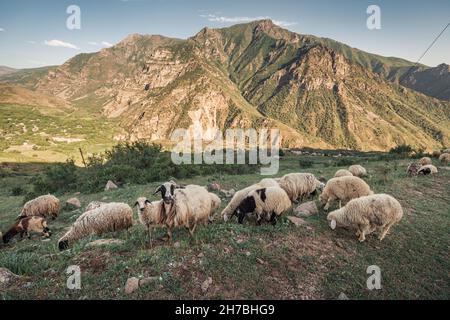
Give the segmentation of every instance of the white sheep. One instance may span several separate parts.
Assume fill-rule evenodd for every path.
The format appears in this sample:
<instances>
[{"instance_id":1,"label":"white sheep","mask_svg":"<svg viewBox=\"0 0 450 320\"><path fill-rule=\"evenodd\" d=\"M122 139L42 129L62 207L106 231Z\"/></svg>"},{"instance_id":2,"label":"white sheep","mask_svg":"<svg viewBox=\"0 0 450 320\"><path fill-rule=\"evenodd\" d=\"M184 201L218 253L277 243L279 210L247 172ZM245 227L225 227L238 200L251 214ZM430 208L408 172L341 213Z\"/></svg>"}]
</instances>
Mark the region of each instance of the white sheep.
<instances>
[{"instance_id":1,"label":"white sheep","mask_svg":"<svg viewBox=\"0 0 450 320\"><path fill-rule=\"evenodd\" d=\"M99 235L103 233L121 230L126 230L132 226L133 222L133 213L131 207L124 203L109 203L90 211L87 211L77 218L77 219L67 233L59 239L58 244L59 249L63 250L67 249L69 245L83 238L92 234L96 234Z\"/></svg>"},{"instance_id":2,"label":"white sheep","mask_svg":"<svg viewBox=\"0 0 450 320\"><path fill-rule=\"evenodd\" d=\"M93 201L91 202L86 206L85 211L89 211L100 207L105 204L108 204L105 202L97 201Z\"/></svg>"},{"instance_id":3,"label":"white sheep","mask_svg":"<svg viewBox=\"0 0 450 320\"><path fill-rule=\"evenodd\" d=\"M262 219L263 219L275 225L277 221L277 217L289 209L292 205L292 203L285 191L279 187L269 187L251 191L245 199L240 204L236 209L236 214L238 218L238 222L241 224L246 216L252 213L256 213L257 219L257 223L260 224Z\"/></svg>"},{"instance_id":4,"label":"white sheep","mask_svg":"<svg viewBox=\"0 0 450 320\"><path fill-rule=\"evenodd\" d=\"M432 162L431 158L427 157L424 157L420 159L419 162L419 163L421 166L430 165L432 164Z\"/></svg>"},{"instance_id":5,"label":"white sheep","mask_svg":"<svg viewBox=\"0 0 450 320\"><path fill-rule=\"evenodd\" d=\"M60 209L60 203L59 199L52 195L43 195L27 202L26 202L17 218L20 219L29 216L39 216L45 218L50 217L54 219L58 216Z\"/></svg>"},{"instance_id":6,"label":"white sheep","mask_svg":"<svg viewBox=\"0 0 450 320\"><path fill-rule=\"evenodd\" d=\"M357 198L352 200L345 206L328 214L327 219L330 223L330 227L334 230L337 226L355 229L357 230L356 234L361 242L365 240L367 235L375 231L379 232L379 241L383 240L392 225L400 221L403 215L403 211L399 202L391 196L386 194L376 194Z\"/></svg>"},{"instance_id":7,"label":"white sheep","mask_svg":"<svg viewBox=\"0 0 450 320\"><path fill-rule=\"evenodd\" d=\"M446 164L450 163L450 153L442 153L439 158L440 161L444 163L448 163Z\"/></svg>"},{"instance_id":8,"label":"white sheep","mask_svg":"<svg viewBox=\"0 0 450 320\"><path fill-rule=\"evenodd\" d=\"M148 233L148 238L150 243L152 243L152 228L157 225L164 225L165 221L164 208L163 201L161 200L150 202L147 198L143 197L139 197L134 205L138 208L138 214L139 222L144 225Z\"/></svg>"},{"instance_id":9,"label":"white sheep","mask_svg":"<svg viewBox=\"0 0 450 320\"><path fill-rule=\"evenodd\" d=\"M327 183L322 193L319 198L322 205L326 204L325 205L324 210L328 210L332 202L339 200L339 205L340 207L342 202L346 202L352 199L373 194L369 186L365 181L360 178L353 176L344 176L330 179Z\"/></svg>"},{"instance_id":10,"label":"white sheep","mask_svg":"<svg viewBox=\"0 0 450 320\"><path fill-rule=\"evenodd\" d=\"M212 197L205 187L194 185L190 185L178 188L174 188L169 185L163 184L157 188L157 192L161 191L163 199L163 213L164 223L166 226L169 239L170 241L172 238L172 230L175 228L185 226L189 231L192 238L193 236L197 225L202 224L206 225L211 221L211 217L217 205L217 201L216 196ZM169 192L163 192L166 191L169 186Z\"/></svg>"},{"instance_id":11,"label":"white sheep","mask_svg":"<svg viewBox=\"0 0 450 320\"><path fill-rule=\"evenodd\" d=\"M352 175L358 177L362 177L367 175L367 171L366 170L363 166L359 165L351 165L348 169L348 171L352 173Z\"/></svg>"},{"instance_id":12,"label":"white sheep","mask_svg":"<svg viewBox=\"0 0 450 320\"><path fill-rule=\"evenodd\" d=\"M349 171L345 169L341 169L337 171L336 172L334 176L335 177L349 176L353 176L353 174Z\"/></svg>"},{"instance_id":13,"label":"white sheep","mask_svg":"<svg viewBox=\"0 0 450 320\"><path fill-rule=\"evenodd\" d=\"M424 165L419 168L418 173L419 174L427 175L431 174L435 174L438 173L438 169L433 165L431 164L427 164L429 165Z\"/></svg>"},{"instance_id":14,"label":"white sheep","mask_svg":"<svg viewBox=\"0 0 450 320\"><path fill-rule=\"evenodd\" d=\"M246 196L252 191L262 188L266 187L279 186L279 185L276 179L269 178L265 178L259 182L243 189L236 192L228 204L224 209L221 214L224 221L228 221L235 213L235 210Z\"/></svg>"},{"instance_id":15,"label":"white sheep","mask_svg":"<svg viewBox=\"0 0 450 320\"><path fill-rule=\"evenodd\" d=\"M293 202L300 198L301 199L310 195L316 194L317 190L322 190L325 184L315 178L314 174L308 173L291 173L285 175L279 179L278 183L281 188L286 192L289 197L289 199Z\"/></svg>"}]
</instances>

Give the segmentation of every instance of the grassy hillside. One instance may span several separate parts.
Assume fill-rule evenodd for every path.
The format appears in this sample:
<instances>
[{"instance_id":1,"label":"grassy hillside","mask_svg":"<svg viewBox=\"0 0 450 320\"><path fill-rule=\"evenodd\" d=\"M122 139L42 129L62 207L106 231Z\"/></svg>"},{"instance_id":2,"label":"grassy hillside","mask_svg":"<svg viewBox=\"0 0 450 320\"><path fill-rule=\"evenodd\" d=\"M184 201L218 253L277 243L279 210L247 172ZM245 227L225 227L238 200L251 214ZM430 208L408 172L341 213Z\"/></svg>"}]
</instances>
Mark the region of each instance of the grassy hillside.
<instances>
[{"instance_id":1,"label":"grassy hillside","mask_svg":"<svg viewBox=\"0 0 450 320\"><path fill-rule=\"evenodd\" d=\"M285 217L275 226L255 226L221 222L218 216L214 223L197 231L196 242L190 240L185 230L175 231L173 245L155 239L151 247L147 242L145 229L140 225L134 226L129 233L106 234L102 238L114 237L124 240L123 244L92 248L85 245L98 237L94 236L82 240L69 251L60 253L56 246L57 240L82 211L65 209L57 220L49 222L54 234L51 241L42 241L36 237L0 247L0 265L9 269L20 276L12 285L0 292L1 299L165 299L170 298L203 299L208 298L245 299L272 298L279 299L336 299L342 291L351 299L450 299L449 272L450 262L448 258L450 219L449 201L450 173L449 168L439 167L440 173L433 176L411 178L405 177L405 166L411 160L398 158L385 163L382 156L362 154L337 158L329 157L288 155L282 158L280 174L303 171L330 178L336 170L354 162L363 164L371 174L366 180L376 192L388 192L399 200L406 212L403 219L381 243L371 235L365 243L359 243L353 233L343 230L332 231L327 225L325 212L307 219L308 226L297 227L288 222ZM23 202L23 196L11 196L13 188L27 184L40 169L39 165L26 164L16 168L4 169L0 179L0 230L4 231L14 220ZM78 197L84 207L90 200L123 201L132 205L138 196L150 196L157 183L143 185L128 185L114 191L91 194L58 194L62 201L74 196ZM217 180L224 188L239 189L261 179L259 175L250 174L241 176L209 175L180 181L184 183L206 184ZM66 289L66 267L76 264L82 269L82 289L76 292ZM382 273L382 290L366 290L366 268L371 265L379 265ZM157 277L153 281L129 296L124 293L126 278L133 277ZM210 276L213 280L207 291L203 292L200 285ZM164 236L164 230L158 229L155 236Z\"/></svg>"},{"instance_id":2,"label":"grassy hillside","mask_svg":"<svg viewBox=\"0 0 450 320\"><path fill-rule=\"evenodd\" d=\"M0 112L2 116L0 120L0 162L6 161L13 162L60 162L72 157L81 165L81 158L78 148L82 148L85 156L103 151L114 144L113 136L117 131L115 122L104 118L98 115L94 116L83 116L77 113L72 114L73 110L5 104L0 104Z\"/></svg>"}]
</instances>

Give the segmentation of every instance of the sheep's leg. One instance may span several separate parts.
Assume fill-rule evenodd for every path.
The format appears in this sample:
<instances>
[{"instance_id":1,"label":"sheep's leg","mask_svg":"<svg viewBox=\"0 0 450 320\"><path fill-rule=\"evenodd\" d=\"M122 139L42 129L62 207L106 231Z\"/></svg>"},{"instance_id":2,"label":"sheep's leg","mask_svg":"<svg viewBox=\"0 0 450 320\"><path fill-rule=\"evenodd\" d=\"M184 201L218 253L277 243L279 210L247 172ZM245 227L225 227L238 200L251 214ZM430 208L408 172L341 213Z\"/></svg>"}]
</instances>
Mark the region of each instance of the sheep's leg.
<instances>
[{"instance_id":1,"label":"sheep's leg","mask_svg":"<svg viewBox=\"0 0 450 320\"><path fill-rule=\"evenodd\" d=\"M151 248L153 243L152 238L152 231L150 226L148 226L147 229L147 233L148 239L150 246Z\"/></svg>"},{"instance_id":2,"label":"sheep's leg","mask_svg":"<svg viewBox=\"0 0 450 320\"><path fill-rule=\"evenodd\" d=\"M21 232L20 233L20 239L24 239L23 238L25 232L23 231Z\"/></svg>"},{"instance_id":3,"label":"sheep's leg","mask_svg":"<svg viewBox=\"0 0 450 320\"><path fill-rule=\"evenodd\" d=\"M274 227L277 223L277 216L275 212L272 212L271 219L270 217L270 222Z\"/></svg>"},{"instance_id":4,"label":"sheep's leg","mask_svg":"<svg viewBox=\"0 0 450 320\"><path fill-rule=\"evenodd\" d=\"M386 226L383 230L379 236L379 239L381 242L389 231L392 225L393 224L390 224Z\"/></svg>"},{"instance_id":5,"label":"sheep's leg","mask_svg":"<svg viewBox=\"0 0 450 320\"><path fill-rule=\"evenodd\" d=\"M342 202L343 201L339 200L339 208L343 207L342 206Z\"/></svg>"},{"instance_id":6,"label":"sheep's leg","mask_svg":"<svg viewBox=\"0 0 450 320\"><path fill-rule=\"evenodd\" d=\"M361 228L360 226L359 233L360 231L359 237L359 241L362 242L366 240L366 237L365 237L369 230L370 226L366 225L365 225Z\"/></svg>"},{"instance_id":7,"label":"sheep's leg","mask_svg":"<svg viewBox=\"0 0 450 320\"><path fill-rule=\"evenodd\" d=\"M324 210L327 211L328 211L329 208L332 202L332 201L333 200L329 199L324 207Z\"/></svg>"}]
</instances>

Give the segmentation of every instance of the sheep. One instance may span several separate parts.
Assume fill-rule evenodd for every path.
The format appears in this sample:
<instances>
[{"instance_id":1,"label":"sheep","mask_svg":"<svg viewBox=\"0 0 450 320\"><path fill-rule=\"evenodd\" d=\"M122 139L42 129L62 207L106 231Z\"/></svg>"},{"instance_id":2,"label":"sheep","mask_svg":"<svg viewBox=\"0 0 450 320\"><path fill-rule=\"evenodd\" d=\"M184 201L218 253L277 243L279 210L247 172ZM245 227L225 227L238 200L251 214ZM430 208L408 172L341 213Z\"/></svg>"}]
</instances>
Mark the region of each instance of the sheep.
<instances>
[{"instance_id":1,"label":"sheep","mask_svg":"<svg viewBox=\"0 0 450 320\"><path fill-rule=\"evenodd\" d=\"M25 203L20 214L18 215L17 220L19 220L22 218L30 216L39 216L45 218L50 217L54 219L58 216L60 209L60 203L59 199L52 195L44 195L36 198Z\"/></svg>"},{"instance_id":2,"label":"sheep","mask_svg":"<svg viewBox=\"0 0 450 320\"><path fill-rule=\"evenodd\" d=\"M444 163L448 163L446 164L450 163L450 153L442 153L440 157L439 158L440 161Z\"/></svg>"},{"instance_id":3,"label":"sheep","mask_svg":"<svg viewBox=\"0 0 450 320\"><path fill-rule=\"evenodd\" d=\"M436 150L432 152L432 156L436 158L439 158L441 154L441 151L440 150Z\"/></svg>"},{"instance_id":4,"label":"sheep","mask_svg":"<svg viewBox=\"0 0 450 320\"><path fill-rule=\"evenodd\" d=\"M59 239L58 246L60 251L67 249L69 245L83 238L92 234L96 234L99 235L106 232L111 232L121 230L127 230L133 225L133 212L129 205L122 203L109 203L97 208L86 212L79 216L67 233Z\"/></svg>"},{"instance_id":5,"label":"sheep","mask_svg":"<svg viewBox=\"0 0 450 320\"><path fill-rule=\"evenodd\" d=\"M158 225L162 225L165 223L165 219L163 201L161 200L150 202L147 198L143 197L139 197L134 205L138 208L138 215L140 223L147 229L149 242L152 243L152 238L151 233L153 226Z\"/></svg>"},{"instance_id":6,"label":"sheep","mask_svg":"<svg viewBox=\"0 0 450 320\"><path fill-rule=\"evenodd\" d=\"M418 174L428 175L430 174L434 174L438 173L438 171L436 167L434 165L430 164L429 165L425 165L420 167L418 171Z\"/></svg>"},{"instance_id":7,"label":"sheep","mask_svg":"<svg viewBox=\"0 0 450 320\"><path fill-rule=\"evenodd\" d=\"M343 177L333 178L328 181L319 199L323 206L325 203L324 210L328 210L328 209L333 201L339 200L339 206L341 206L341 202L347 202L352 199L373 194L369 186L365 181L360 178L352 176L345 176Z\"/></svg>"},{"instance_id":8,"label":"sheep","mask_svg":"<svg viewBox=\"0 0 450 320\"><path fill-rule=\"evenodd\" d=\"M379 241L383 240L392 225L400 221L403 215L403 211L399 202L391 196L386 194L376 194L358 198L352 200L345 206L328 214L327 219L330 223L330 227L334 230L337 226L353 228L357 230L356 234L361 242L365 241L367 235L375 231L379 232Z\"/></svg>"},{"instance_id":9,"label":"sheep","mask_svg":"<svg viewBox=\"0 0 450 320\"><path fill-rule=\"evenodd\" d=\"M442 150L442 153L446 153L450 154L450 148L448 149L446 149Z\"/></svg>"},{"instance_id":10,"label":"sheep","mask_svg":"<svg viewBox=\"0 0 450 320\"><path fill-rule=\"evenodd\" d=\"M419 163L421 166L430 165L432 164L432 162L431 158L427 157L424 157L420 159L419 162Z\"/></svg>"},{"instance_id":11,"label":"sheep","mask_svg":"<svg viewBox=\"0 0 450 320\"><path fill-rule=\"evenodd\" d=\"M238 222L242 224L245 216L254 212L257 214L257 224L260 224L262 219L265 218L265 220L273 225L275 225L277 221L277 217L287 210L293 205L287 194L281 187L268 187L266 188L258 189L250 192L248 196L242 201L236 209L235 212L238 218Z\"/></svg>"},{"instance_id":12,"label":"sheep","mask_svg":"<svg viewBox=\"0 0 450 320\"><path fill-rule=\"evenodd\" d=\"M97 201L93 201L89 203L86 207L85 211L90 211L94 209L98 208L105 204L108 204L105 202Z\"/></svg>"},{"instance_id":13,"label":"sheep","mask_svg":"<svg viewBox=\"0 0 450 320\"><path fill-rule=\"evenodd\" d=\"M410 176L417 176L418 174L419 168L420 170L421 165L417 163L410 163L407 168L407 175Z\"/></svg>"},{"instance_id":14,"label":"sheep","mask_svg":"<svg viewBox=\"0 0 450 320\"><path fill-rule=\"evenodd\" d=\"M228 204L221 213L222 218L225 222L229 220L235 214L235 210L246 196L252 191L262 188L266 187L279 186L277 179L265 178L259 182L243 189L236 192Z\"/></svg>"},{"instance_id":15,"label":"sheep","mask_svg":"<svg viewBox=\"0 0 450 320\"><path fill-rule=\"evenodd\" d=\"M35 216L31 216L27 217L21 219L14 224L2 237L2 239L5 244L9 242L15 235L20 234L20 238L24 238L23 237L25 233L29 239L30 237L30 232L34 232L39 233L46 237L51 237L51 232L47 225L45 218Z\"/></svg>"},{"instance_id":16,"label":"sheep","mask_svg":"<svg viewBox=\"0 0 450 320\"><path fill-rule=\"evenodd\" d=\"M172 240L172 229L183 226L187 228L192 238L198 224L208 224L211 220L211 216L217 205L217 199L208 192L205 187L194 185L188 185L177 189L171 182L160 185L155 192L161 192L162 196L163 216L163 221L167 228L167 234L170 241Z\"/></svg>"},{"instance_id":17,"label":"sheep","mask_svg":"<svg viewBox=\"0 0 450 320\"><path fill-rule=\"evenodd\" d=\"M360 165L351 165L348 169L352 174L354 176L358 177L362 177L367 175L367 172L365 168Z\"/></svg>"},{"instance_id":18,"label":"sheep","mask_svg":"<svg viewBox=\"0 0 450 320\"><path fill-rule=\"evenodd\" d=\"M169 181L164 183L158 186L153 193L154 195L160 192L163 200L167 204L172 202L173 200L175 190L179 189L183 189L187 187L186 186L182 186L177 184L177 183L172 180Z\"/></svg>"},{"instance_id":19,"label":"sheep","mask_svg":"<svg viewBox=\"0 0 450 320\"><path fill-rule=\"evenodd\" d=\"M211 207L210 222L212 222L212 219L214 215L216 210L220 207L221 203L221 200L216 194L209 192L209 195L211 199Z\"/></svg>"},{"instance_id":20,"label":"sheep","mask_svg":"<svg viewBox=\"0 0 450 320\"><path fill-rule=\"evenodd\" d=\"M290 173L282 177L278 182L279 186L286 192L289 197L289 199L293 202L300 198L306 197L310 195L315 195L317 192L317 190L322 190L325 184L316 179L314 175L310 173Z\"/></svg>"},{"instance_id":21,"label":"sheep","mask_svg":"<svg viewBox=\"0 0 450 320\"><path fill-rule=\"evenodd\" d=\"M335 173L334 177L351 176L353 176L353 174L349 171L345 169L341 169L339 170Z\"/></svg>"}]
</instances>

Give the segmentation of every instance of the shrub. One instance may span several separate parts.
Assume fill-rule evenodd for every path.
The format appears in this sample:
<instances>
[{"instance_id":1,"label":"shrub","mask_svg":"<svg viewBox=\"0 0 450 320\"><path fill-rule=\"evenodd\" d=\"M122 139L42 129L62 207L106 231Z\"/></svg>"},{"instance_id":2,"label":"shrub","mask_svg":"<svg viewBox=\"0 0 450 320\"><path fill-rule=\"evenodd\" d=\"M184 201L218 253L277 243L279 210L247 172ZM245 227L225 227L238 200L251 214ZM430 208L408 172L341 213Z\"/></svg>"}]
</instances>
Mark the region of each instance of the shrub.
<instances>
[{"instance_id":1,"label":"shrub","mask_svg":"<svg viewBox=\"0 0 450 320\"><path fill-rule=\"evenodd\" d=\"M414 152L415 151L414 148L409 145L403 144L390 149L389 152L391 154L397 154L408 155Z\"/></svg>"},{"instance_id":2,"label":"shrub","mask_svg":"<svg viewBox=\"0 0 450 320\"><path fill-rule=\"evenodd\" d=\"M300 158L299 163L300 168L311 168L313 166L314 162L310 160L306 159L301 159Z\"/></svg>"}]
</instances>

